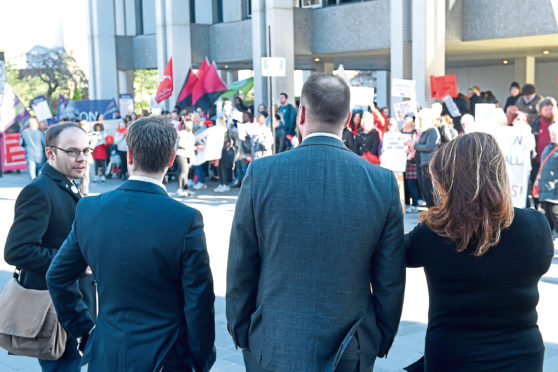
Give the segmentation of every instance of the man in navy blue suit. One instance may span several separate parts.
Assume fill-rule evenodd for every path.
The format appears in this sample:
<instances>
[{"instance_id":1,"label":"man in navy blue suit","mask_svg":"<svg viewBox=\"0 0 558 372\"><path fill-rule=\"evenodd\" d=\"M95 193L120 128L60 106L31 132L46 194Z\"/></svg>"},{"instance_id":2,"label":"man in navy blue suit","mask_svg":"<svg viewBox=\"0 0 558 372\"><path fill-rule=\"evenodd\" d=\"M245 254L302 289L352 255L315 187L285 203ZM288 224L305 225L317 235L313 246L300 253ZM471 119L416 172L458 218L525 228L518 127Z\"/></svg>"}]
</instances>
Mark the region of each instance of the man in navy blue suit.
<instances>
[{"instance_id":1,"label":"man in navy blue suit","mask_svg":"<svg viewBox=\"0 0 558 372\"><path fill-rule=\"evenodd\" d=\"M47 273L47 284L60 320L65 329L80 342L79 348L89 357L89 372L133 371L208 371L215 361L214 292L201 215L198 211L170 198L162 182L163 176L175 157L176 130L161 117L147 117L136 121L129 129L127 137L130 178L116 190L94 197L83 198L78 205L72 230L55 257ZM89 265L98 284L99 312L95 329L75 284L77 279Z\"/></svg>"}]
</instances>

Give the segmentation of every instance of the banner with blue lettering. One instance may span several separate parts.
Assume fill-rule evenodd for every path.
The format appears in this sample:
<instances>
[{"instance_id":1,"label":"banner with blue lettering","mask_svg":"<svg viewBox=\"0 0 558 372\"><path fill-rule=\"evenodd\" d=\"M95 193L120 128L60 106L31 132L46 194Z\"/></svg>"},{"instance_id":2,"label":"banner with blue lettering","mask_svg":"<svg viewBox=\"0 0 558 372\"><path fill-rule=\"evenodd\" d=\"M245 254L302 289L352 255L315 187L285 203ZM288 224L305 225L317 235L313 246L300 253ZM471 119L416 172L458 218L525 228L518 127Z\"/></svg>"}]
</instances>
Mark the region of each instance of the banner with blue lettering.
<instances>
[{"instance_id":1,"label":"banner with blue lettering","mask_svg":"<svg viewBox=\"0 0 558 372\"><path fill-rule=\"evenodd\" d=\"M111 120L120 118L120 113L115 99L107 99L105 100L75 100L64 102L66 105L59 105L58 118L60 122L63 119L68 120L77 121L84 120L94 122L99 114L103 114L105 120Z\"/></svg>"}]
</instances>

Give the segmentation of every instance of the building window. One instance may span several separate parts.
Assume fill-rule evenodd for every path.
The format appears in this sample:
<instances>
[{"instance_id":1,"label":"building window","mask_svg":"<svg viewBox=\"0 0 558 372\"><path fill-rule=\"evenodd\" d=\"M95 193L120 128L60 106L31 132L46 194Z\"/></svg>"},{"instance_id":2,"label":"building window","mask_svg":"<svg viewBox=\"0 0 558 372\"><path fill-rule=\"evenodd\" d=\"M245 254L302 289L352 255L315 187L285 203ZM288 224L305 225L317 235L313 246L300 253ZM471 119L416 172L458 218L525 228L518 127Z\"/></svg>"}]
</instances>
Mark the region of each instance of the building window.
<instances>
[{"instance_id":1,"label":"building window","mask_svg":"<svg viewBox=\"0 0 558 372\"><path fill-rule=\"evenodd\" d=\"M189 1L190 5L190 22L191 24L195 24L196 22L195 5L195 0L191 0Z\"/></svg>"},{"instance_id":2,"label":"building window","mask_svg":"<svg viewBox=\"0 0 558 372\"><path fill-rule=\"evenodd\" d=\"M244 0L242 4L243 6L242 10L243 18L243 19L247 19L251 18L251 12L252 14L251 7L251 0Z\"/></svg>"},{"instance_id":3,"label":"building window","mask_svg":"<svg viewBox=\"0 0 558 372\"><path fill-rule=\"evenodd\" d=\"M322 0L301 0L301 7L304 8L315 8L322 7Z\"/></svg>"},{"instance_id":4,"label":"building window","mask_svg":"<svg viewBox=\"0 0 558 372\"><path fill-rule=\"evenodd\" d=\"M214 12L213 13L213 23L223 23L223 0L214 0L213 3L214 7L213 8Z\"/></svg>"}]
</instances>

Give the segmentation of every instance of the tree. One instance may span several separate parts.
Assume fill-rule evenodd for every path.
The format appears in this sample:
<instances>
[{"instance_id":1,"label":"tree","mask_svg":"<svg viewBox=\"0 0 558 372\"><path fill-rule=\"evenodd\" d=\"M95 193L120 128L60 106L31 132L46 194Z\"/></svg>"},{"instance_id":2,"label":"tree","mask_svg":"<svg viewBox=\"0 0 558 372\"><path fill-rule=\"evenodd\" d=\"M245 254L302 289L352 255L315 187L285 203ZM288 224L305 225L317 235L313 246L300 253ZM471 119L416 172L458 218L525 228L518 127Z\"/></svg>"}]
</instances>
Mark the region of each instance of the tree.
<instances>
[{"instance_id":1,"label":"tree","mask_svg":"<svg viewBox=\"0 0 558 372\"><path fill-rule=\"evenodd\" d=\"M71 99L77 89L83 99L87 97L88 83L87 78L71 54L66 53L65 49L61 47L49 48L41 46L36 46L26 53L27 69L20 71L20 78L28 79L39 78L46 86L45 97L51 108L53 95L56 91L68 95Z\"/></svg>"},{"instance_id":2,"label":"tree","mask_svg":"<svg viewBox=\"0 0 558 372\"><path fill-rule=\"evenodd\" d=\"M159 82L158 79L158 71L155 69L139 69L134 71L134 84L135 98L134 98L136 110L137 111L144 109L150 110L150 99L156 94Z\"/></svg>"}]
</instances>

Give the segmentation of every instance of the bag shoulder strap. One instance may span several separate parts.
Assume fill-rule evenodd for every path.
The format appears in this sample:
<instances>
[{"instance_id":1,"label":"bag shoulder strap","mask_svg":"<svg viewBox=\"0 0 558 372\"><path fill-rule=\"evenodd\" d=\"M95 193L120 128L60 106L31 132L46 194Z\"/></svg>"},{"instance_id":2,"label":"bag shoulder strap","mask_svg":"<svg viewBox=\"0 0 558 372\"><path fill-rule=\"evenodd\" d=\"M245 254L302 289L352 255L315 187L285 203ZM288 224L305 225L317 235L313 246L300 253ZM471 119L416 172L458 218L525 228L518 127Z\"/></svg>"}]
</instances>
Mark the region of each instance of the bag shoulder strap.
<instances>
[{"instance_id":1,"label":"bag shoulder strap","mask_svg":"<svg viewBox=\"0 0 558 372\"><path fill-rule=\"evenodd\" d=\"M552 154L558 150L558 145L556 146L555 146L553 150L547 155L541 164L537 175L537 179L540 179L540 175L543 169L545 164Z\"/></svg>"}]
</instances>

